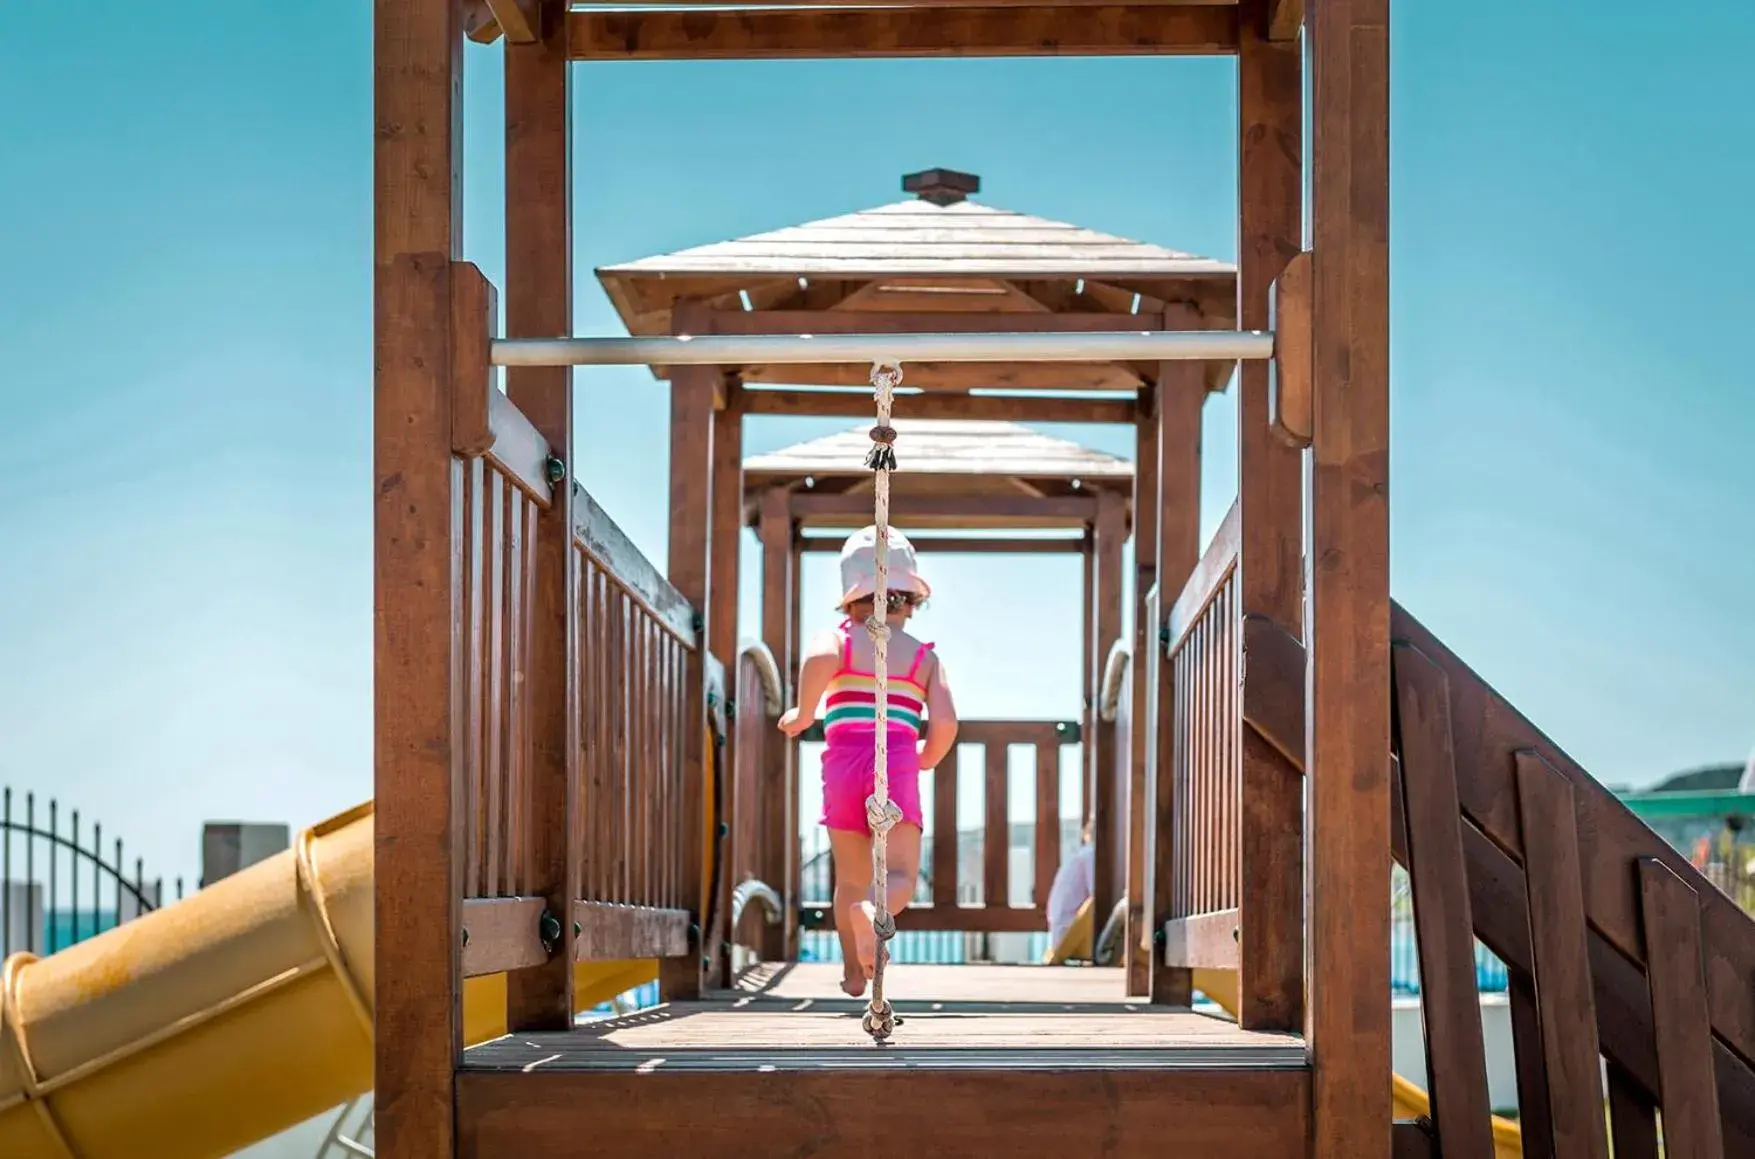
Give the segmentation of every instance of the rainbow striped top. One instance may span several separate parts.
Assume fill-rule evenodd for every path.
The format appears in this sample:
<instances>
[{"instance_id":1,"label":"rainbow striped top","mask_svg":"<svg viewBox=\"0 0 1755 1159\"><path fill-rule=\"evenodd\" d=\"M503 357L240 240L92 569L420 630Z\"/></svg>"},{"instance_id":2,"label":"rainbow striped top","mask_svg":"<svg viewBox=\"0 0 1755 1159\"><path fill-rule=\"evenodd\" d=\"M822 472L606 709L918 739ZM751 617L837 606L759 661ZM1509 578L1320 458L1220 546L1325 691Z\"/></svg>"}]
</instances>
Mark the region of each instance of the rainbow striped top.
<instances>
[{"instance_id":1,"label":"rainbow striped top","mask_svg":"<svg viewBox=\"0 0 1755 1159\"><path fill-rule=\"evenodd\" d=\"M826 711L823 719L825 740L855 732L871 733L875 728L876 718L875 673L857 671L852 665L852 625L850 619L839 626L844 641L842 667L829 683L826 695ZM887 719L891 729L906 730L911 739L917 737L925 711L926 689L918 679L918 671L932 643L921 644L906 675L890 675L887 692Z\"/></svg>"}]
</instances>

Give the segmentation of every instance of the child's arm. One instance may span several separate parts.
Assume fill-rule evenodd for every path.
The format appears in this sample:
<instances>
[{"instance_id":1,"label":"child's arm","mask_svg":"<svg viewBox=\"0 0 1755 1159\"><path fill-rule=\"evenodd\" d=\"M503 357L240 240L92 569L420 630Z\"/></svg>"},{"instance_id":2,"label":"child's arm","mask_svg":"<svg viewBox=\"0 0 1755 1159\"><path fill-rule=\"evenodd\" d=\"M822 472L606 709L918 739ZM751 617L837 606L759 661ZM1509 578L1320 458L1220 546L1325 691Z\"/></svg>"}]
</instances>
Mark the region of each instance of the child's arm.
<instances>
[{"instance_id":1,"label":"child's arm","mask_svg":"<svg viewBox=\"0 0 1755 1159\"><path fill-rule=\"evenodd\" d=\"M920 752L920 768L933 770L946 756L955 744L958 731L958 718L942 662L935 651L928 660L930 667L926 677L928 720L926 734Z\"/></svg>"},{"instance_id":2,"label":"child's arm","mask_svg":"<svg viewBox=\"0 0 1755 1159\"><path fill-rule=\"evenodd\" d=\"M797 684L797 706L789 710L780 718L779 728L789 736L797 736L815 724L815 713L828 685L838 668L840 660L840 642L835 633L824 633L815 638L802 659Z\"/></svg>"}]
</instances>

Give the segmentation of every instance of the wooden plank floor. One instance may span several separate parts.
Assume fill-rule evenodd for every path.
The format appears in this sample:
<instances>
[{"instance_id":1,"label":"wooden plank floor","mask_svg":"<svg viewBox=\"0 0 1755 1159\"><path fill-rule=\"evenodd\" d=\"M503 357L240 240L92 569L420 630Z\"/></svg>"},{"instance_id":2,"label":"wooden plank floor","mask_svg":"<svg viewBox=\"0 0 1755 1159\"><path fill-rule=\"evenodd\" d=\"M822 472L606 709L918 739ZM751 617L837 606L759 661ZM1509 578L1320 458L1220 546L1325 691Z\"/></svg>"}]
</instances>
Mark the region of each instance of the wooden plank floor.
<instances>
[{"instance_id":1,"label":"wooden plank floor","mask_svg":"<svg viewBox=\"0 0 1755 1159\"><path fill-rule=\"evenodd\" d=\"M465 1052L464 1069L494 1071L609 1070L647 1074L680 1070L966 1069L1139 1069L1162 1070L1303 1069L1303 1042L1296 1037L1241 1031L1231 1022L1183 1009L1144 1006L1124 999L1120 971L1077 967L991 966L894 966L885 986L902 1021L889 1045L875 1046L859 1026L864 1003L841 994L839 965L800 964L760 969L744 977L736 988L697 1002L671 1004L557 1033L508 1035Z\"/></svg>"}]
</instances>

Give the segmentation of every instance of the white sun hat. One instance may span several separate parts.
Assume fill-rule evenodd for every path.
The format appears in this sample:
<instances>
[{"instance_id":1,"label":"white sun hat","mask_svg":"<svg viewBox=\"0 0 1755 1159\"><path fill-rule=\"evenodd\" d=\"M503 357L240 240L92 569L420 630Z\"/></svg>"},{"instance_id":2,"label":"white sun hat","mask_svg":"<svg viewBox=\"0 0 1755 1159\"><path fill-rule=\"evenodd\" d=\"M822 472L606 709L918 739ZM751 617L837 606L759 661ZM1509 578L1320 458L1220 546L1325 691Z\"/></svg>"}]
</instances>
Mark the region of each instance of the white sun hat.
<instances>
[{"instance_id":1,"label":"white sun hat","mask_svg":"<svg viewBox=\"0 0 1755 1159\"><path fill-rule=\"evenodd\" d=\"M845 609L848 604L874 595L876 583L876 527L869 525L846 539L840 555L840 569L843 591L838 607ZM916 572L916 552L907 538L892 526L888 531L886 565L886 585L889 591L909 592L922 599L930 597L932 587Z\"/></svg>"}]
</instances>

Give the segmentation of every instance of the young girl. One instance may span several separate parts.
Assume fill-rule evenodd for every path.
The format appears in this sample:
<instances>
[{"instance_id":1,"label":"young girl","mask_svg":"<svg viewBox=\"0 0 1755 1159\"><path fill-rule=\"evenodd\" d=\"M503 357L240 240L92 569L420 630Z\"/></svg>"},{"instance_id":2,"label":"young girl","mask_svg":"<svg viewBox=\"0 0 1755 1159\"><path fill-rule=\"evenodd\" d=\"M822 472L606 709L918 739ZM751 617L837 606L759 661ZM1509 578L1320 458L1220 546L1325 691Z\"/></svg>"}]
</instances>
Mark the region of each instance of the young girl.
<instances>
[{"instance_id":1,"label":"young girl","mask_svg":"<svg viewBox=\"0 0 1755 1159\"><path fill-rule=\"evenodd\" d=\"M824 807L822 823L828 828L836 878L833 908L843 951L845 993L860 998L874 970L876 954L872 872L872 836L866 817L866 799L875 791L875 707L874 648L864 624L874 614L876 528L869 527L847 539L840 560L843 594L837 607L846 617L835 631L818 634L803 655L797 684L798 706L784 713L778 726L791 737L801 734L815 722L817 705L827 696L822 773ZM914 549L902 533L890 528L887 543L886 622L890 630L888 647L887 750L888 794L904 818L888 833L886 894L889 913L899 913L912 899L921 856L922 816L919 771L934 768L955 743L957 718L943 667L930 643L922 643L906 631L907 622L930 594L930 586L917 574ZM924 713L927 726L923 743L918 730Z\"/></svg>"}]
</instances>

